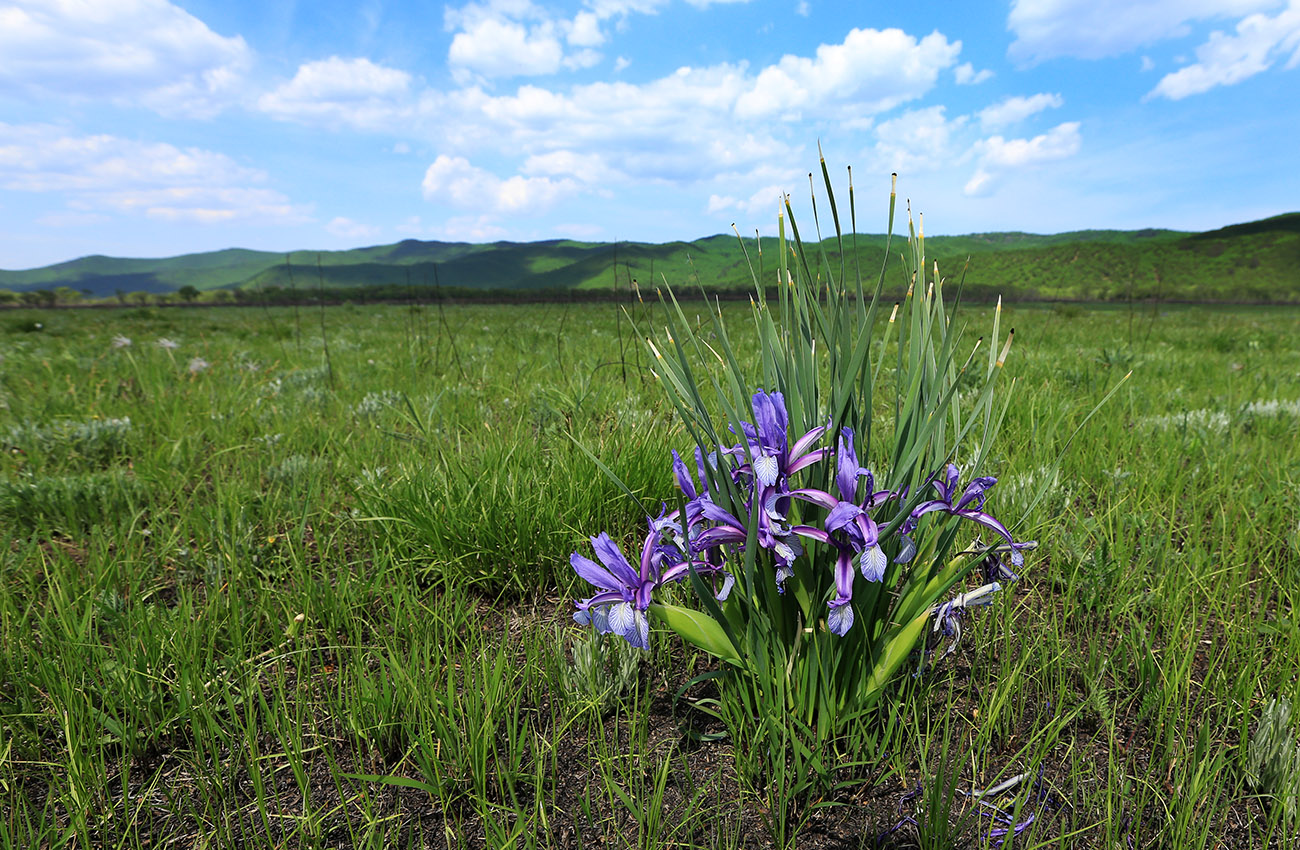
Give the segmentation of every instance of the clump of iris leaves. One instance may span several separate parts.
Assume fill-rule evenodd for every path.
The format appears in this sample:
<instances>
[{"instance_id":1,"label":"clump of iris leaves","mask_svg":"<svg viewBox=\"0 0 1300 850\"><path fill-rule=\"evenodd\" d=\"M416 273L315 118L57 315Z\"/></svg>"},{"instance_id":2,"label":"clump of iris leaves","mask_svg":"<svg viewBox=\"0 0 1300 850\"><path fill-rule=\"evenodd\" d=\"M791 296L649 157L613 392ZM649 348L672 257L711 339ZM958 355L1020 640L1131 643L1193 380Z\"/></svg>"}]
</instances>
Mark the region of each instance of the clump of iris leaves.
<instances>
[{"instance_id":1,"label":"clump of iris leaves","mask_svg":"<svg viewBox=\"0 0 1300 850\"><path fill-rule=\"evenodd\" d=\"M760 787L782 788L767 809L779 839L806 791L833 786L835 770L869 750L870 714L906 659L916 653L920 667L946 638L945 655L955 647L966 610L989 603L1035 543L1020 540L985 508L996 478L985 473L1011 394L994 395L1014 331L1001 335L998 310L986 338L968 342L956 320L961 286L949 310L937 264L927 270L923 230L908 213L909 242L903 256L909 294L885 319L880 308L888 261L868 287L861 271L825 254L807 256L787 195L780 211L775 263L759 254L749 259L755 290L751 311L760 346L758 363L737 362L720 309L693 326L670 291L660 293L663 330L648 338L658 377L694 443L694 469L671 452L680 503L648 517L638 557L628 558L605 532L591 539L598 563L575 551L570 564L597 592L577 602L576 620L646 650L652 618L720 661L720 668L695 679L716 679L719 697L696 703L726 722L744 772ZM841 258L855 255L856 225L850 172L848 236L844 234L824 160L821 167ZM655 596L674 583L691 586L696 606L673 604ZM897 195L891 190L888 233L893 231ZM969 590L970 574L982 564L982 584ZM859 462L872 456L889 460L873 469ZM778 296L765 295L774 277Z\"/></svg>"}]
</instances>

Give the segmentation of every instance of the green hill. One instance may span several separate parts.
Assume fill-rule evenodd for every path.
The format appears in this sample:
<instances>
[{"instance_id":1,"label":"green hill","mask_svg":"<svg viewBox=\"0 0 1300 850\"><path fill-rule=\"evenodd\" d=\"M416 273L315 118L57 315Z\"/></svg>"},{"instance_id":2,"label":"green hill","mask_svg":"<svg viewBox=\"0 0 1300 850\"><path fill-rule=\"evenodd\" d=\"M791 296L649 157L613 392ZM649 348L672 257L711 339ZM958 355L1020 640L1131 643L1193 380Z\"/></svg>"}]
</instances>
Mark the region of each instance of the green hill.
<instances>
[{"instance_id":1,"label":"green hill","mask_svg":"<svg viewBox=\"0 0 1300 850\"><path fill-rule=\"evenodd\" d=\"M592 243L564 240L478 244L411 240L347 251L274 253L236 249L151 260L94 256L33 270L0 272L0 287L19 291L67 286L103 297L122 291L171 292L188 285L201 289L337 288L383 286L439 286L481 290L558 290L624 287L633 278L646 290L665 280L679 288L700 282L710 290L751 286L750 264L773 284L777 241L719 235L687 242L653 243ZM951 279L963 273L972 294L1000 293L1011 298L1115 299L1128 297L1220 301L1300 301L1300 212L1200 233L1153 229L1132 231L1090 230L1048 235L1011 232L929 237L926 242L927 253ZM836 239L806 245L813 268L845 269L851 279L858 267L870 281L880 267L886 242L884 235L846 235L842 260ZM902 251L904 242L896 236L891 250ZM890 288L904 286L900 274Z\"/></svg>"}]
</instances>

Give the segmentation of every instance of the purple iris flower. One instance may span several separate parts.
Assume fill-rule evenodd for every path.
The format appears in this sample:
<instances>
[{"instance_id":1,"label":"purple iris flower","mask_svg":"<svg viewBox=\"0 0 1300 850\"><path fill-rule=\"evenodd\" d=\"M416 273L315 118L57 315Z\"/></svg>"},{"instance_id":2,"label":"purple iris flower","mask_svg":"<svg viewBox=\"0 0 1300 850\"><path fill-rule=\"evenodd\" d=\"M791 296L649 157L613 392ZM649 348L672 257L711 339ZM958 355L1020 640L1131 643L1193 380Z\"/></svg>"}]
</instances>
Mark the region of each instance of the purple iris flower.
<instances>
[{"instance_id":1,"label":"purple iris flower","mask_svg":"<svg viewBox=\"0 0 1300 850\"><path fill-rule=\"evenodd\" d=\"M815 427L790 445L788 433L789 423L782 393L759 390L751 397L755 423L739 422L748 450L749 460L733 470L733 481L746 476L751 479L750 501L745 505L747 515L758 504L756 540L759 547L774 552L777 588L783 592L785 580L793 575L793 562L803 551L787 521L791 497L804 498L809 491L789 489L789 476L825 458L826 449L809 450L824 433L827 426ZM718 524L693 537L693 547L697 553L724 545L741 545L749 538L745 523L714 502L708 492L702 453L697 447L697 462L702 489L697 491L680 456L674 453L674 471L679 487L691 500L688 509L690 523L707 520ZM737 446L723 451L735 459L746 454L745 446Z\"/></svg>"},{"instance_id":2,"label":"purple iris flower","mask_svg":"<svg viewBox=\"0 0 1300 850\"><path fill-rule=\"evenodd\" d=\"M615 633L635 647L648 650L649 622L646 614L654 590L661 585L685 579L692 565L702 572L723 572L717 565L688 560L672 541L670 529L666 539L664 523L654 520L643 544L639 570L633 568L616 544L604 532L590 539L600 564L574 552L569 561L578 575L601 591L588 599L578 601L574 620L580 624L593 626L602 633ZM724 585L718 597L724 600L734 580L724 572Z\"/></svg>"},{"instance_id":3,"label":"purple iris flower","mask_svg":"<svg viewBox=\"0 0 1300 850\"><path fill-rule=\"evenodd\" d=\"M788 415L781 392L769 394L760 389L751 397L755 423L740 422L748 445L752 464L741 468L740 472L752 472L755 479L763 488L784 489L784 481L790 475L823 459L828 452L824 449L807 451L822 435L828 426L819 426L810 430L792 445L788 445ZM744 453L739 447L730 451L738 456Z\"/></svg>"},{"instance_id":4,"label":"purple iris flower","mask_svg":"<svg viewBox=\"0 0 1300 850\"><path fill-rule=\"evenodd\" d=\"M938 511L972 520L992 530L1012 545L1013 539L1009 531L995 518L982 510L988 490L996 484L996 478L990 476L976 478L958 495L960 472L954 464L948 464L944 480L937 478L930 482L938 493L939 498L921 503L912 511L911 518L918 519L925 514Z\"/></svg>"},{"instance_id":5,"label":"purple iris flower","mask_svg":"<svg viewBox=\"0 0 1300 850\"><path fill-rule=\"evenodd\" d=\"M725 509L711 501L699 500L695 504L700 518L716 523L691 538L692 549L697 554L716 551L719 547L726 545L742 546L749 539L745 524ZM783 524L784 517L776 513L773 499L761 512L758 544L773 551L777 567L776 578L778 589L783 591L783 582L793 574L792 566L794 561L802 552L802 548L788 527Z\"/></svg>"},{"instance_id":6,"label":"purple iris flower","mask_svg":"<svg viewBox=\"0 0 1300 850\"><path fill-rule=\"evenodd\" d=\"M988 582L1017 581L1019 577L1010 566L1021 567L1025 561L1021 550L1037 548L1037 541L1025 541L1015 543L992 546L985 550L986 553L980 564ZM1003 561L1002 556L1009 552L1010 567Z\"/></svg>"},{"instance_id":7,"label":"purple iris flower","mask_svg":"<svg viewBox=\"0 0 1300 850\"><path fill-rule=\"evenodd\" d=\"M814 490L796 491L792 494L820 505L829 512L822 529L797 525L792 531L837 549L835 572L836 595L830 601L827 628L841 637L853 626L853 612L851 606L854 558L858 561L858 569L867 581L882 582L889 561L879 544L879 529L870 512L895 495L890 490L875 491L872 473L860 466L854 449L852 429L844 428L841 434L837 456L836 488L840 497ZM859 481L863 476L867 481L862 499L858 497Z\"/></svg>"},{"instance_id":8,"label":"purple iris flower","mask_svg":"<svg viewBox=\"0 0 1300 850\"><path fill-rule=\"evenodd\" d=\"M981 810L981 814L990 817L995 824L999 822L1006 825L990 829L987 837L991 840L996 839L992 846L1003 847L1007 836L1017 836L1035 822L1036 818L1034 811L1029 812L1023 821L1017 822L1012 814L984 801L980 801L989 810Z\"/></svg>"},{"instance_id":9,"label":"purple iris flower","mask_svg":"<svg viewBox=\"0 0 1300 850\"><path fill-rule=\"evenodd\" d=\"M825 527L828 532L841 531L852 550L859 555L859 566L864 578L874 582L882 581L889 561L879 544L879 528L870 513L895 495L889 490L874 491L874 477L870 471L860 466L854 448L854 433L849 427L842 428L837 455L836 485L840 498L827 517ZM858 498L859 478L866 478L863 499Z\"/></svg>"},{"instance_id":10,"label":"purple iris flower","mask_svg":"<svg viewBox=\"0 0 1300 850\"><path fill-rule=\"evenodd\" d=\"M934 606L930 611L935 619L932 642L937 642L940 636L949 638L948 646L939 659L943 658L954 652L962 634L962 625L961 618L969 607L991 605L993 594L1001 590L1000 584L993 582L969 592L959 594L951 600Z\"/></svg>"},{"instance_id":11,"label":"purple iris flower","mask_svg":"<svg viewBox=\"0 0 1300 850\"><path fill-rule=\"evenodd\" d=\"M853 625L854 616L851 604L853 579L853 549L837 536L833 536L824 530L808 526L795 526L793 530L796 534L818 541L833 548L838 552L834 572L836 595L828 602L827 629L839 636L846 634Z\"/></svg>"},{"instance_id":12,"label":"purple iris flower","mask_svg":"<svg viewBox=\"0 0 1300 850\"><path fill-rule=\"evenodd\" d=\"M672 469L679 488L689 501L693 501L699 498L710 498L708 479L705 469L705 460L702 450L697 446L695 450L696 468L699 484L698 490L688 470L687 466L676 450L672 450ZM717 459L716 454L711 454L709 458L709 464L713 469L717 470Z\"/></svg>"}]
</instances>

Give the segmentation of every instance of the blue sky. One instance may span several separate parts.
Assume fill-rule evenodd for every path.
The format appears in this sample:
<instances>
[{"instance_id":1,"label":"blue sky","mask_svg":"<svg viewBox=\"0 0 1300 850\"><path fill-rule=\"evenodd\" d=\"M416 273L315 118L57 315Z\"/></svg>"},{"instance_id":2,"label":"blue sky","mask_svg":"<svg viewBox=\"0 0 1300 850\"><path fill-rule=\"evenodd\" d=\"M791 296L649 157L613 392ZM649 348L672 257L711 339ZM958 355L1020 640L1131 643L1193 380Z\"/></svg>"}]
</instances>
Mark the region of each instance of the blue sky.
<instances>
[{"instance_id":1,"label":"blue sky","mask_svg":"<svg viewBox=\"0 0 1300 850\"><path fill-rule=\"evenodd\" d=\"M932 233L1158 227L1200 230L1300 209L1300 0L1038 0L894 3L781 0L481 0L466 3L198 0L0 0L0 268L27 268L94 254L153 257L238 246L268 250L349 248L410 238L473 241L555 239L667 241L730 231L772 231L782 190L807 209L807 171L816 167L818 140L839 180L852 165L861 231L882 232L891 170Z\"/></svg>"}]
</instances>

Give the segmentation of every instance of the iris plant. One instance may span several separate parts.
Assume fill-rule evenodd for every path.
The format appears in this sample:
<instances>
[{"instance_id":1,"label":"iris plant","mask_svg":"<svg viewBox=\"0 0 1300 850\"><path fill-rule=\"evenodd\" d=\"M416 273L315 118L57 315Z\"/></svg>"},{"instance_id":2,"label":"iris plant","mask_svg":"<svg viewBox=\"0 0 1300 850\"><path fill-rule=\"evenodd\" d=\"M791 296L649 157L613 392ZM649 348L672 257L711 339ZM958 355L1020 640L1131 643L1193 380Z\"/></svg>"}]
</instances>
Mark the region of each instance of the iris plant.
<instances>
[{"instance_id":1,"label":"iris plant","mask_svg":"<svg viewBox=\"0 0 1300 850\"><path fill-rule=\"evenodd\" d=\"M649 533L644 537L639 568L634 568L605 532L591 539L599 564L575 552L570 561L576 572L599 591L593 596L578 602L575 620L618 635L640 649L648 649L649 621L647 615L655 589L684 579L694 570L702 576L722 576L718 599L724 601L734 579L723 565L740 556L752 539L759 549L771 551L772 580L782 593L803 550L795 537L814 541L834 554L832 596L827 600L826 629L842 637L854 626L853 592L857 576L870 583L885 582L891 563L883 546L881 512L896 514L906 506L906 490L876 489L874 473L859 464L851 428L841 428L837 449L814 448L829 426L815 426L792 443L788 439L789 419L782 393L759 390L751 398L754 421L740 423L744 441L707 457L697 447L695 479L676 450L672 454L672 472L686 501L684 510L649 518ZM893 561L902 569L916 548L910 538L926 514L941 513L965 519L992 530L1005 539L1014 564L1024 561L1019 551L1034 544L1016 543L1004 525L984 510L988 490L997 483L994 477L978 477L959 493L960 471L949 463L943 475L929 480L938 497L915 505L896 529L899 556ZM996 581L931 608L934 635L950 638L945 655L953 651L961 634L961 617L968 607L988 604L1000 585ZM713 500L709 481L725 475L744 496L744 519ZM833 493L810 486L795 486L796 477L830 459L834 461ZM805 504L802 524L788 520L795 500ZM809 558L809 569L816 569L817 559Z\"/></svg>"}]
</instances>

